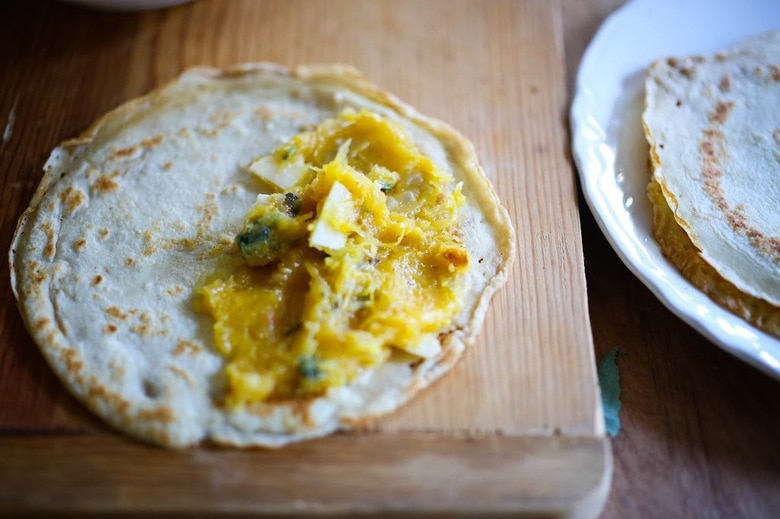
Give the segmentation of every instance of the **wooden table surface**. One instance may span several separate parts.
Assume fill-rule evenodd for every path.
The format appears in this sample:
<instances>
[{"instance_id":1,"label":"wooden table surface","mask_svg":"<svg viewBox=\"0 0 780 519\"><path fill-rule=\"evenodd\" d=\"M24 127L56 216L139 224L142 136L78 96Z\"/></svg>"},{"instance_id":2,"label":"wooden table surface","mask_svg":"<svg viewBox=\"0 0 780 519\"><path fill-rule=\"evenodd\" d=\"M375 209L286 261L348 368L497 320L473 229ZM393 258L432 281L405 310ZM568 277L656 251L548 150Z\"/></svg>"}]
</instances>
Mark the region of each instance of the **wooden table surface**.
<instances>
[{"instance_id":1,"label":"wooden table surface","mask_svg":"<svg viewBox=\"0 0 780 519\"><path fill-rule=\"evenodd\" d=\"M612 488L603 517L777 517L780 501L780 384L721 350L667 310L623 264L607 242L581 198L581 216L591 322L597 359L614 347L622 348L618 358L622 390L621 431L613 440L614 471ZM623 0L563 0L563 15L568 85L570 95L582 53L605 17L623 4Z\"/></svg>"},{"instance_id":2,"label":"wooden table surface","mask_svg":"<svg viewBox=\"0 0 780 519\"><path fill-rule=\"evenodd\" d=\"M583 200L580 206L591 324L597 359L614 347L622 349L618 359L622 388L622 429L612 442L614 467L611 491L604 512L605 517L773 517L780 507L780 384L717 348L666 309L623 265L596 225ZM622 4L622 0L562 0L564 41L569 93L581 54L606 15ZM45 157L32 157L17 166L34 170ZM29 130L46 134L46 125L36 125ZM28 186L6 186L2 189L28 189ZM20 338L25 332L20 329L12 332ZM10 232L4 227L14 222L3 222L3 234ZM45 369L38 358L33 362ZM565 114L561 114L561 124L565 124ZM17 311L10 305L5 311Z\"/></svg>"},{"instance_id":3,"label":"wooden table surface","mask_svg":"<svg viewBox=\"0 0 780 519\"><path fill-rule=\"evenodd\" d=\"M288 64L342 62L356 67L370 79L426 113L458 127L474 144L482 164L504 202L515 227L518 255L505 286L494 298L481 335L452 372L395 413L358 430L276 450L229 451L208 445L179 452L161 451L129 440L96 423L53 378L24 328L0 265L0 517L5 511L61 511L74 513L241 512L335 513L345 510L442 513L463 511L596 514L602 507L611 481L611 452L603 425L588 312L576 183L566 152L566 128L559 116L565 112L566 90L559 1L535 0L333 0L199 1L171 9L139 13L101 13L50 0L16 1L0 7L0 72L0 113L6 128L0 159L0 249L7 250L15 221L32 194L48 149L81 131L104 112L171 79L196 64L222 67L257 60ZM73 347L67 353L79 355L82 333L65 318L60 323ZM130 254L149 263L166 259L148 255L140 242ZM53 254L79 246L58 239ZM157 127L161 140L168 141L169 129ZM178 338L168 335L163 340L172 350ZM196 208L205 192L186 201ZM167 228L163 214L153 227ZM202 121L213 121L207 106ZM146 296L158 297L152 286Z\"/></svg>"}]
</instances>

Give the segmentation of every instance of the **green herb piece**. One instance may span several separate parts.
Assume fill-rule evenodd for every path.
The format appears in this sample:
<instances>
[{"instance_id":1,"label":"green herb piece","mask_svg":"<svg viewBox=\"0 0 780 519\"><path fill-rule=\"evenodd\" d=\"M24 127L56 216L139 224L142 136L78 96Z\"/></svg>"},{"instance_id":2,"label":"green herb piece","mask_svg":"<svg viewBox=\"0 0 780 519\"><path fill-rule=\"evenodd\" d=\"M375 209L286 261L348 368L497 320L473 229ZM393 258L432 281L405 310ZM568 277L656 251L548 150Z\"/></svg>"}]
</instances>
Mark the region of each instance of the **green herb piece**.
<instances>
[{"instance_id":1,"label":"green herb piece","mask_svg":"<svg viewBox=\"0 0 780 519\"><path fill-rule=\"evenodd\" d=\"M292 192L289 192L284 195L284 204L287 209L288 214L292 217L297 216L301 210L302 202L300 198Z\"/></svg>"},{"instance_id":2,"label":"green herb piece","mask_svg":"<svg viewBox=\"0 0 780 519\"><path fill-rule=\"evenodd\" d=\"M618 368L616 362L616 356L620 351L617 347L607 353L598 364L598 376L602 399L602 403L605 419L605 423L608 434L612 437L616 436L620 429L621 425L619 415L621 407L620 393L621 392Z\"/></svg>"},{"instance_id":3,"label":"green herb piece","mask_svg":"<svg viewBox=\"0 0 780 519\"><path fill-rule=\"evenodd\" d=\"M319 364L319 359L315 356L303 356L298 361L297 370L300 376L308 380L315 380L321 377L323 374Z\"/></svg>"},{"instance_id":4,"label":"green herb piece","mask_svg":"<svg viewBox=\"0 0 780 519\"><path fill-rule=\"evenodd\" d=\"M276 210L271 210L255 220L246 224L243 232L238 235L236 241L245 260L250 266L263 266L278 260L284 250L296 244L305 230L303 226L287 215Z\"/></svg>"},{"instance_id":5,"label":"green herb piece","mask_svg":"<svg viewBox=\"0 0 780 519\"><path fill-rule=\"evenodd\" d=\"M237 242L242 254L247 262L251 265L265 265L276 259L275 254L277 247L276 241L273 236L273 231L276 226L274 221L266 219L261 219L250 224L246 231L238 235Z\"/></svg>"},{"instance_id":6,"label":"green herb piece","mask_svg":"<svg viewBox=\"0 0 780 519\"><path fill-rule=\"evenodd\" d=\"M303 326L301 322L297 322L297 323L286 330L284 336L289 336L301 330Z\"/></svg>"},{"instance_id":7,"label":"green herb piece","mask_svg":"<svg viewBox=\"0 0 780 519\"><path fill-rule=\"evenodd\" d=\"M281 153L281 160L285 161L289 159L296 151L296 147L294 146L290 146L290 147L283 149Z\"/></svg>"}]
</instances>

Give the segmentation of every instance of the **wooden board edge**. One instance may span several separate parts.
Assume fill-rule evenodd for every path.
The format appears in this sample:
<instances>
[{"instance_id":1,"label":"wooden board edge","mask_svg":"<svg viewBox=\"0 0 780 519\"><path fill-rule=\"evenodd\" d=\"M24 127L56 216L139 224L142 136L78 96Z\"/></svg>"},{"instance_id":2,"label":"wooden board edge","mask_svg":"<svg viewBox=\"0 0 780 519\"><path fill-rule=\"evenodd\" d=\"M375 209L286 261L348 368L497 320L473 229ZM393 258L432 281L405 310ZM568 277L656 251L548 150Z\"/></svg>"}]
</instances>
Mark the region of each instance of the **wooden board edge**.
<instances>
[{"instance_id":1,"label":"wooden board edge","mask_svg":"<svg viewBox=\"0 0 780 519\"><path fill-rule=\"evenodd\" d=\"M597 517L605 503L611 481L612 462L609 440L602 437L563 437L492 436L465 438L415 434L342 434L277 450L238 450L205 447L181 451L171 451L134 443L117 436L103 434L63 436L0 436L0 516L26 514L97 516L106 515L262 515L328 515L353 513L379 515L456 515L469 514Z\"/></svg>"}]
</instances>

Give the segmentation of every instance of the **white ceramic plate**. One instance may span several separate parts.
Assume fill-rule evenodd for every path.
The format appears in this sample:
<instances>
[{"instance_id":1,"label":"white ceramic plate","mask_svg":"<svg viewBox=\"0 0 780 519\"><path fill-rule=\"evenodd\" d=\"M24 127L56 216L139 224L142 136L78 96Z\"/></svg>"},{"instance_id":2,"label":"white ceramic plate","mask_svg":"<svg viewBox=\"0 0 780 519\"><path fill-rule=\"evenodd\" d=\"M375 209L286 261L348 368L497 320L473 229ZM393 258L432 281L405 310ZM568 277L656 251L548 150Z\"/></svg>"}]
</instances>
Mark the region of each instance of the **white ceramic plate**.
<instances>
[{"instance_id":1,"label":"white ceramic plate","mask_svg":"<svg viewBox=\"0 0 780 519\"><path fill-rule=\"evenodd\" d=\"M712 341L729 352L780 379L780 340L760 331L717 305L680 275L676 269L662 254L651 233L652 210L645 191L649 179L648 152L641 125L644 89L644 73L648 65L656 58L716 52L749 36L780 28L780 0L633 0L611 15L600 28L583 57L577 79L575 96L570 112L573 152L585 197L600 227L624 263L671 310Z\"/></svg>"}]
</instances>

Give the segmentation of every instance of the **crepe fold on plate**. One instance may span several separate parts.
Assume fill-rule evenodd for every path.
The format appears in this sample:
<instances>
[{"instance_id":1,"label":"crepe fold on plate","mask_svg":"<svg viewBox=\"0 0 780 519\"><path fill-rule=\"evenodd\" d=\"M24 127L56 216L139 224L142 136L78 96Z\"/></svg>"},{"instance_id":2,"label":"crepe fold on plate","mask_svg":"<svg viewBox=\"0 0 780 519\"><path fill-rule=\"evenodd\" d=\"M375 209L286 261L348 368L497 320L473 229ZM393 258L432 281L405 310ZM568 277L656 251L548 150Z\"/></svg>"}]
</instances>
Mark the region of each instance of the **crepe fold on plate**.
<instances>
[{"instance_id":1,"label":"crepe fold on plate","mask_svg":"<svg viewBox=\"0 0 780 519\"><path fill-rule=\"evenodd\" d=\"M661 60L650 66L646 81L646 103L643 122L650 149L652 177L648 192L654 207L654 234L665 254L688 279L721 305L767 332L780 337L780 31L751 38L730 49L711 55Z\"/></svg>"},{"instance_id":2,"label":"crepe fold on plate","mask_svg":"<svg viewBox=\"0 0 780 519\"><path fill-rule=\"evenodd\" d=\"M507 214L479 165L471 144L443 123L424 116L344 66L326 65L290 69L270 64L247 64L228 70L195 68L150 94L127 103L102 117L82 135L57 147L46 162L44 177L17 229L10 253L12 286L30 333L65 386L97 415L116 428L147 441L177 448L206 441L239 446L277 446L354 427L395 409L450 369L479 332L492 295L505 280L514 254L514 233Z\"/></svg>"}]
</instances>

